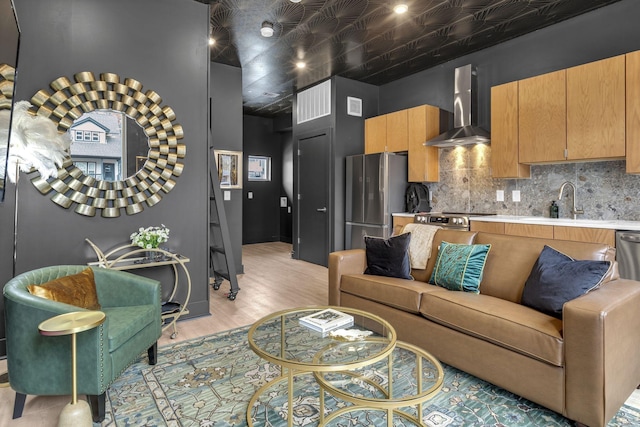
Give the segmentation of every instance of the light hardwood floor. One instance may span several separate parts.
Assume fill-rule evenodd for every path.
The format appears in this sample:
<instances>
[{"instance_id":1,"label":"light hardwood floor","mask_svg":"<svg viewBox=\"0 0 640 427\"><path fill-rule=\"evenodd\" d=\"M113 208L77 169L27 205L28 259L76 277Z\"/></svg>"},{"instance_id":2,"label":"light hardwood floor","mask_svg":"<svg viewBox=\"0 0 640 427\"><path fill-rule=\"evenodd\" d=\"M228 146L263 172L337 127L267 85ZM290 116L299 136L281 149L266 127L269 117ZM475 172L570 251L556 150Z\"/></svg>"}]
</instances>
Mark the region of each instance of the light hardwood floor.
<instances>
[{"instance_id":1,"label":"light hardwood floor","mask_svg":"<svg viewBox=\"0 0 640 427\"><path fill-rule=\"evenodd\" d=\"M229 291L229 283L224 281L218 291L210 290L210 315L177 322L178 334L175 340L170 338L171 332L170 328L164 332L159 342L160 347L182 341L250 324L261 317L278 310L305 305L327 305L327 268L291 258L291 245L279 242L273 243L255 244L243 246L243 263L245 273L238 276L240 290L235 301L229 301L225 294ZM13 421L12 416L15 393L9 388L0 388L0 426L21 427L43 427L56 426L59 413L70 398L66 396L48 397L40 397L28 396L22 418ZM0 360L0 372L6 372L6 360Z\"/></svg>"}]
</instances>

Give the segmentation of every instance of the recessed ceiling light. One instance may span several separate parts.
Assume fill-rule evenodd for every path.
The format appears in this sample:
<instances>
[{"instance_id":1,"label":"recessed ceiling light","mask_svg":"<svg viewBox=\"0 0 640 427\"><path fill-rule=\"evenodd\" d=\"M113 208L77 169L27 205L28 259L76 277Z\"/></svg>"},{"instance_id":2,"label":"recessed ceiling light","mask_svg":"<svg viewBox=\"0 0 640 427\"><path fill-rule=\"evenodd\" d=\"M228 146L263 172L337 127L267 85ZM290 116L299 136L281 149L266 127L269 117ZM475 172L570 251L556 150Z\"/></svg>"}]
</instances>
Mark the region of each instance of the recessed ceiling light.
<instances>
[{"instance_id":1,"label":"recessed ceiling light","mask_svg":"<svg viewBox=\"0 0 640 427\"><path fill-rule=\"evenodd\" d=\"M293 3L298 3L302 0L289 0Z\"/></svg>"},{"instance_id":2,"label":"recessed ceiling light","mask_svg":"<svg viewBox=\"0 0 640 427\"><path fill-rule=\"evenodd\" d=\"M393 9L396 14L402 14L407 12L408 10L408 6L405 4L401 3L396 5L395 5Z\"/></svg>"},{"instance_id":3,"label":"recessed ceiling light","mask_svg":"<svg viewBox=\"0 0 640 427\"><path fill-rule=\"evenodd\" d=\"M296 67L300 69L302 69L306 67L306 63L302 61L300 61L296 63Z\"/></svg>"},{"instance_id":4,"label":"recessed ceiling light","mask_svg":"<svg viewBox=\"0 0 640 427\"><path fill-rule=\"evenodd\" d=\"M211 45L211 46L215 44L215 39L212 37L210 37L208 41L209 45Z\"/></svg>"},{"instance_id":5,"label":"recessed ceiling light","mask_svg":"<svg viewBox=\"0 0 640 427\"><path fill-rule=\"evenodd\" d=\"M266 21L265 20L262 24L261 30L260 31L262 36L265 37L272 37L274 33L273 23Z\"/></svg>"}]
</instances>

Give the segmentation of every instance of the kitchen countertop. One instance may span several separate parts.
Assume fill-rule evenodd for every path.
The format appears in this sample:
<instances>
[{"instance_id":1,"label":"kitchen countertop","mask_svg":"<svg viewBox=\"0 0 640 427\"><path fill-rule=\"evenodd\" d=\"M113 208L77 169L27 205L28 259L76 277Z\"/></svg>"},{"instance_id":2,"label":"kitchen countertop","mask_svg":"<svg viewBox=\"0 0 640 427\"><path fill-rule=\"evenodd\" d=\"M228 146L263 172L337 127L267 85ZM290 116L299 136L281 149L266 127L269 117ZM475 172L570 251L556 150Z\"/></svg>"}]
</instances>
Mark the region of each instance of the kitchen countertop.
<instances>
[{"instance_id":1,"label":"kitchen countertop","mask_svg":"<svg viewBox=\"0 0 640 427\"><path fill-rule=\"evenodd\" d=\"M415 213L411 213L406 212L402 213L392 213L392 216L403 217L413 217L417 214Z\"/></svg>"},{"instance_id":2,"label":"kitchen countertop","mask_svg":"<svg viewBox=\"0 0 640 427\"><path fill-rule=\"evenodd\" d=\"M640 221L612 220L598 220L561 218L558 219L546 217L524 216L500 215L492 215L490 216L469 216L470 221L495 222L502 222L523 224L527 224L576 227L595 228L611 229L616 230L627 230L640 231Z\"/></svg>"}]
</instances>

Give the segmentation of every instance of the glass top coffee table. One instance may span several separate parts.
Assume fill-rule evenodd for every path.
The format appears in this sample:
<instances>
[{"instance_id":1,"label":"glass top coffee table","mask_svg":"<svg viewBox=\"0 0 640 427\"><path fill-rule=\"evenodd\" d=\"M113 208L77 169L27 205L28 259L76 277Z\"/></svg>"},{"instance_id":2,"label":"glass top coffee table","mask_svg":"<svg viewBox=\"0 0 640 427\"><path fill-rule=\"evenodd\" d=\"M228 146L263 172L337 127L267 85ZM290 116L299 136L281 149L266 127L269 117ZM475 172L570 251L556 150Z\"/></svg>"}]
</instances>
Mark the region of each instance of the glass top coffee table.
<instances>
[{"instance_id":1,"label":"glass top coffee table","mask_svg":"<svg viewBox=\"0 0 640 427\"><path fill-rule=\"evenodd\" d=\"M280 419L285 418L291 427L295 418L313 410L320 426L325 424L325 393L356 405L330 415L326 422L336 419L344 412L360 408L369 408L375 411L386 411L390 426L394 413L420 425L419 419L398 411L398 407L418 404L432 397L442 386L443 372L439 362L429 354L411 345L398 342L394 328L385 320L373 314L346 307L305 307L278 312L266 316L254 323L248 333L249 346L262 358L281 367L280 375L269 381L257 390L248 405L247 424L254 427L254 420L265 417L265 425L273 423L266 411L258 414L261 399L275 395L273 389L277 383L286 382L287 401L280 404ZM400 356L399 351L408 352L413 364L408 370L414 372L424 372L423 366L429 368L428 380L419 375L413 382L419 387L410 391L393 388L394 381L388 381L387 386L376 385L377 379L372 379L368 367L375 366L376 373L388 369L392 379L396 374L394 363ZM328 308L353 316L353 324L338 331L323 334L300 324L300 318L322 311ZM311 377L313 386L320 389L316 397L294 398L294 387L305 386L303 376ZM298 419L297 423L306 423Z\"/></svg>"}]
</instances>

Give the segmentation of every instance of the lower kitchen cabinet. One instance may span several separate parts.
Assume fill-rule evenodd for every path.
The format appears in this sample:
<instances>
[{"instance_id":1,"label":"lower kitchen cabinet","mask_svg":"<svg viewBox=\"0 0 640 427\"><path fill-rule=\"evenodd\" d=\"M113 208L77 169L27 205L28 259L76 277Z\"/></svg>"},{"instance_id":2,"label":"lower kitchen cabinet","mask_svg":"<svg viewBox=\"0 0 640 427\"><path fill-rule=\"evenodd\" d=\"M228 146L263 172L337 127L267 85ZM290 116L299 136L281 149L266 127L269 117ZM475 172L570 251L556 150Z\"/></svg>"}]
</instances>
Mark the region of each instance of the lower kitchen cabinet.
<instances>
[{"instance_id":1,"label":"lower kitchen cabinet","mask_svg":"<svg viewBox=\"0 0 640 427\"><path fill-rule=\"evenodd\" d=\"M606 244L615 247L615 230L611 229L584 227L578 227L558 226L534 224L514 223L471 221L470 230L478 232L487 232L497 234L503 234L517 236L542 238L558 240L563 240L598 243Z\"/></svg>"},{"instance_id":2,"label":"lower kitchen cabinet","mask_svg":"<svg viewBox=\"0 0 640 427\"><path fill-rule=\"evenodd\" d=\"M393 235L397 235L401 233L404 226L409 223L413 223L414 221L414 216L393 216Z\"/></svg>"}]
</instances>

